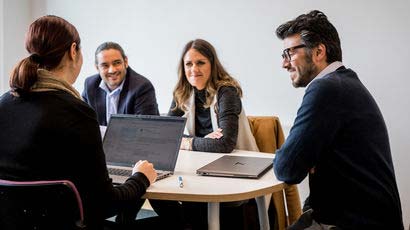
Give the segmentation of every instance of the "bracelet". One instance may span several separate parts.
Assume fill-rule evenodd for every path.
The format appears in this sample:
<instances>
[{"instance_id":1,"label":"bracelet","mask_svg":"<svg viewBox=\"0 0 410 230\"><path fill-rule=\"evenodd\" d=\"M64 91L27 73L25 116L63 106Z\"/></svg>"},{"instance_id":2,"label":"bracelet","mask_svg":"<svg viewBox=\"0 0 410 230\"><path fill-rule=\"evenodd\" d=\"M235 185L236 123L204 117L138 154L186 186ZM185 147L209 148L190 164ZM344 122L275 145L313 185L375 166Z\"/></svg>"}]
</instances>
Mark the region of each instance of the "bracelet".
<instances>
[{"instance_id":1,"label":"bracelet","mask_svg":"<svg viewBox=\"0 0 410 230\"><path fill-rule=\"evenodd\" d=\"M185 139L184 137L181 145L182 149L186 150L190 150L191 152L192 148L192 144L193 138L186 137Z\"/></svg>"}]
</instances>

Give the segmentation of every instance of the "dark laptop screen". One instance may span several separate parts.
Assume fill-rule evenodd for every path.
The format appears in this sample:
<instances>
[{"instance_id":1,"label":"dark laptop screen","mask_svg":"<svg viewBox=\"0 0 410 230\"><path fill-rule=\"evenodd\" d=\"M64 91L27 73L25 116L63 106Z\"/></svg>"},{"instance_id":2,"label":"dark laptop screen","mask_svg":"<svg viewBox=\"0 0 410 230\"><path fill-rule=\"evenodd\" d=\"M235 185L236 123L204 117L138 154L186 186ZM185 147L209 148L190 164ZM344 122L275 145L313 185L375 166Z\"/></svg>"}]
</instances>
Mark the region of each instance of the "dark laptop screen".
<instances>
[{"instance_id":1,"label":"dark laptop screen","mask_svg":"<svg viewBox=\"0 0 410 230\"><path fill-rule=\"evenodd\" d=\"M177 117L149 116L135 115L113 115L110 120L103 142L103 146L106 157L107 164L113 165L130 166L134 164L139 160L147 160L153 163L156 169L173 171L175 167L181 140L185 124L185 118Z\"/></svg>"}]
</instances>

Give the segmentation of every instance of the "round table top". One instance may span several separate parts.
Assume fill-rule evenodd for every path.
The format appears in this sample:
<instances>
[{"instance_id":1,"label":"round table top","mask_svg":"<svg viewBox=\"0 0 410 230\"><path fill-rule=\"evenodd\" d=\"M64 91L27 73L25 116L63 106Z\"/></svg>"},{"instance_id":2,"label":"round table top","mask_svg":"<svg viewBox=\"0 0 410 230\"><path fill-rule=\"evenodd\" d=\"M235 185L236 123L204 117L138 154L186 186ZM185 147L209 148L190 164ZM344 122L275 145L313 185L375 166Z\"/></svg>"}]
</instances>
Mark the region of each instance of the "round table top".
<instances>
[{"instance_id":1,"label":"round table top","mask_svg":"<svg viewBox=\"0 0 410 230\"><path fill-rule=\"evenodd\" d=\"M153 184L148 188L144 198L152 199L185 201L208 202L225 202L236 201L254 198L260 196L272 193L283 189L285 185L283 182L277 180L272 169L268 170L263 176L258 179L235 178L206 176L197 175L195 170L223 156L225 154L202 152L181 150L179 154L175 171L173 175L158 181ZM274 158L274 154L236 150L229 155L248 156ZM178 177L182 176L184 186L179 188Z\"/></svg>"}]
</instances>

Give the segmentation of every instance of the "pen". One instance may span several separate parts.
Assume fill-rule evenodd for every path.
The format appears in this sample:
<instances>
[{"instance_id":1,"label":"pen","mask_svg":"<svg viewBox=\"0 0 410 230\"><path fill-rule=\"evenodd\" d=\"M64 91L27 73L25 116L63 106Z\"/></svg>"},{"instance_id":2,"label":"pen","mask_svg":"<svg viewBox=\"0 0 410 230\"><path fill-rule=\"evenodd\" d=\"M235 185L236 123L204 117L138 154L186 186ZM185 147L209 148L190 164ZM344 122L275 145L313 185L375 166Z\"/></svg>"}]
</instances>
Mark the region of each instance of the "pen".
<instances>
[{"instance_id":1,"label":"pen","mask_svg":"<svg viewBox=\"0 0 410 230\"><path fill-rule=\"evenodd\" d=\"M182 187L184 186L182 176L179 176L178 179L178 183L180 188L184 188Z\"/></svg>"}]
</instances>

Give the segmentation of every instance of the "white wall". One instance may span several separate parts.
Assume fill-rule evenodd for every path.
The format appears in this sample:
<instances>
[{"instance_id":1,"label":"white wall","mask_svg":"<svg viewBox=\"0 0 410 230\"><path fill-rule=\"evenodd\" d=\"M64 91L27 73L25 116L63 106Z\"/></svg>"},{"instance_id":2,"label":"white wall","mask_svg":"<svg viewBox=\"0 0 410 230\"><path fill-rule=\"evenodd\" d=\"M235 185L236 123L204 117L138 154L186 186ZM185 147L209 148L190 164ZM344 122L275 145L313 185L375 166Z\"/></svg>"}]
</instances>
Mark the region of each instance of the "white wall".
<instances>
[{"instance_id":1,"label":"white wall","mask_svg":"<svg viewBox=\"0 0 410 230\"><path fill-rule=\"evenodd\" d=\"M26 56L27 54L24 48L24 40L26 31L29 24L31 23L32 17L30 12L31 8L30 0L1 0L3 9L0 18L2 18L2 29L0 29L2 33L0 38L2 45L0 45L1 51L0 65L2 66L1 72L0 87L1 92L7 90L9 86L8 82L10 73L15 65L21 58Z\"/></svg>"},{"instance_id":2,"label":"white wall","mask_svg":"<svg viewBox=\"0 0 410 230\"><path fill-rule=\"evenodd\" d=\"M3 56L4 52L3 47L3 40L4 34L3 36L4 24L4 15L3 0L0 0L0 77L0 92L5 88L4 85L3 87L5 79L1 76L4 76L3 67Z\"/></svg>"},{"instance_id":3,"label":"white wall","mask_svg":"<svg viewBox=\"0 0 410 230\"><path fill-rule=\"evenodd\" d=\"M177 61L184 45L189 39L204 38L211 42L216 48L223 63L231 74L241 82L245 94L243 103L248 115L278 115L287 128L291 126L304 91L292 87L287 73L280 68L281 60L280 55L283 48L282 42L275 37L274 32L278 25L312 9L323 10L338 30L342 43L344 63L347 67L354 69L376 99L383 113L389 130L392 152L403 209L404 220L407 227L410 221L410 172L408 152L410 148L407 132L410 128L410 94L408 88L410 84L407 67L410 56L410 47L408 43L410 21L407 16L410 6L409 0L375 1L337 0L333 1L321 0L293 1L275 0L226 0L222 1L214 0L203 1L189 0L168 1L132 0L113 1L101 0L58 0L31 0L31 10L27 15L31 14L34 18L44 14L54 14L64 17L76 26L81 35L84 59L84 65L75 86L81 92L85 77L95 73L93 62L95 49L100 43L110 40L120 43L128 55L131 67L151 80L156 88L161 113L167 111L171 100L172 90L176 80ZM15 23L27 13L27 8L16 9L18 3L12 2L28 0L5 0L4 9L9 16L5 17L5 31L12 31L12 35L4 33L6 47L4 53L8 61L13 62L24 56L22 41L27 25L22 26L22 22ZM304 183L301 187L303 197L308 192ZM4 71L9 71L9 63ZM15 8L9 9L10 4Z\"/></svg>"}]
</instances>

